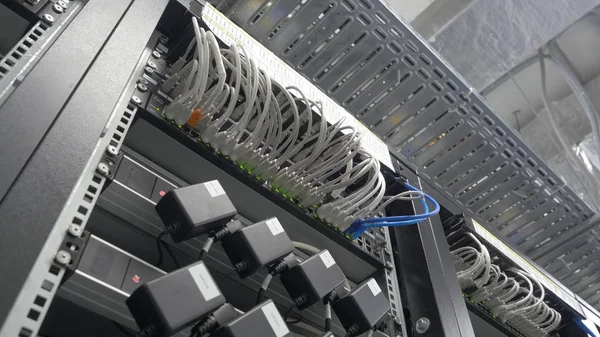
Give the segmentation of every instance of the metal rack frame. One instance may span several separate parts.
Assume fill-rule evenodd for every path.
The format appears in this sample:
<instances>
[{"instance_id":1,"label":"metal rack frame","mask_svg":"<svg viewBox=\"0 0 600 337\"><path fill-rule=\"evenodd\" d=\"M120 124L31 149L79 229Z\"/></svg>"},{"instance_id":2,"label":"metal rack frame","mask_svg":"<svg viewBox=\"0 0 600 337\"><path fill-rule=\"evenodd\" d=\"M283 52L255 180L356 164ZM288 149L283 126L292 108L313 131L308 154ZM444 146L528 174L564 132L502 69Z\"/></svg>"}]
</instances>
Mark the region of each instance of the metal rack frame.
<instances>
[{"instance_id":1,"label":"metal rack frame","mask_svg":"<svg viewBox=\"0 0 600 337\"><path fill-rule=\"evenodd\" d=\"M160 0L134 1L89 1L35 67L5 102L0 111L6 117L0 131L4 148L28 146L30 155L18 164L23 165L0 203L1 238L0 252L4 266L1 278L0 336L31 336L36 334L61 280L64 270L53 265L55 255L69 226L73 223L83 227L100 191L104 178L96 172L96 167L110 141L121 142L119 128L128 126L135 112L123 98L133 90L130 75L139 64L140 55L151 35L167 3ZM3 131L8 129L25 130L13 138L3 138L14 135ZM8 156L11 166L18 162L16 158Z\"/></svg>"},{"instance_id":2,"label":"metal rack frame","mask_svg":"<svg viewBox=\"0 0 600 337\"><path fill-rule=\"evenodd\" d=\"M120 147L137 110L136 103L128 101L134 91L134 72L144 66L142 51L149 40L159 38L153 31L168 2L164 0L124 1L115 0L99 1L90 0L29 73L0 106L0 116L8 117L0 128L0 142L17 146L5 154L12 173L2 176L6 188L0 200L1 238L0 253L3 257L3 272L0 278L0 336L32 336L37 333L65 271L54 264L54 257L70 225L85 226L106 178L98 168L108 146ZM494 171L495 177L512 177L514 172L519 179L489 190L486 199L513 205L513 211L531 215L541 210L561 212L559 218L575 217L557 236L590 216L590 211L565 186L559 186L559 179L507 129L468 86L415 35L413 31L378 2L345 0L335 3L335 9L353 12L351 4L365 7L361 12L369 20L391 32L396 28L401 33L400 48L408 52L396 66L421 67L410 71L413 80L422 75L419 69L430 75L427 90L435 87L433 75L439 70L445 79L437 100L448 112L440 119L425 112L414 115L410 121L397 120L396 127L410 129L413 122L437 121L436 129L449 118L456 118L458 129L471 135L467 144L480 143L485 145L476 149L477 155L488 151L507 162L506 169ZM472 336L464 302L455 279L436 226L436 218L415 227L413 237L421 239L422 257L428 262L422 272L430 278L433 298L423 310L436 310L441 325L429 332L440 331L446 335ZM419 176L427 178L434 188L424 185L452 211L464 210L478 219L484 218L498 230L509 220L518 219L505 214L490 221L490 211L481 212L464 197L455 204L456 193L450 193L433 170L418 169ZM419 168L452 146L450 139L463 139L456 133L449 137L444 136L432 146L437 153L410 155L394 146L391 153ZM394 118L397 110L363 114L350 107L376 134L389 141L391 137L366 118ZM307 70L280 50L274 51L302 74ZM590 319L600 322L600 314L583 304ZM405 263L397 257L389 263L401 270ZM530 193L527 198L499 195L506 192L519 196L525 189ZM419 310L414 298L407 303L416 314ZM331 34L327 29L321 29L318 34L323 40ZM349 105L341 95L331 95L343 105ZM260 17L264 18L271 13L261 6L253 10L264 10ZM405 107L416 96L413 89L405 102ZM372 83L370 89L361 91L357 97L377 88ZM541 226L549 225L543 216L537 223ZM461 143L455 148L468 153L467 148ZM430 276L439 272L445 279L435 279ZM375 26L368 38L378 37ZM313 28L323 28L323 21L318 21ZM519 168L513 165L518 162L528 162ZM256 27L245 26L251 34ZM448 104L449 97L454 97L455 103ZM431 128L424 134L435 135ZM479 160L471 155L466 161ZM415 64L411 64L405 57L411 57ZM564 200L569 205L557 207ZM353 13L355 24L360 18ZM411 323L415 328L419 317ZM318 83L326 92L330 89ZM472 185L464 183L463 190ZM364 85L364 78L356 84ZM479 167L479 174L487 174ZM349 76L345 86L352 82ZM392 33L384 33L390 39Z\"/></svg>"}]
</instances>

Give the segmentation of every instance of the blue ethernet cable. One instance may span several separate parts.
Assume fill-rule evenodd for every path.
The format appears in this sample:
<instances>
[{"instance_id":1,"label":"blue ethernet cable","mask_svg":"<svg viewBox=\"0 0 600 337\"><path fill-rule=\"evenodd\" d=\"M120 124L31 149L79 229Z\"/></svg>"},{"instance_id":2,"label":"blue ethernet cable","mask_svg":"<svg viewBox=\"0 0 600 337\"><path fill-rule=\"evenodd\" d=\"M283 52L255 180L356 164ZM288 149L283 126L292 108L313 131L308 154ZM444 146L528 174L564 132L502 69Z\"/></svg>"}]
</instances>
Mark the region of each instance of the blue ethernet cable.
<instances>
[{"instance_id":1,"label":"blue ethernet cable","mask_svg":"<svg viewBox=\"0 0 600 337\"><path fill-rule=\"evenodd\" d=\"M424 198L419 200L424 208L424 213L416 215L407 215L386 217L356 220L344 233L350 234L355 239L361 235L369 228L387 226L405 226L417 224L434 215L438 214L440 210L440 205L430 196L424 193ZM408 190L418 191L418 189L406 183L404 184ZM430 212L426 200L434 205L434 209Z\"/></svg>"}]
</instances>

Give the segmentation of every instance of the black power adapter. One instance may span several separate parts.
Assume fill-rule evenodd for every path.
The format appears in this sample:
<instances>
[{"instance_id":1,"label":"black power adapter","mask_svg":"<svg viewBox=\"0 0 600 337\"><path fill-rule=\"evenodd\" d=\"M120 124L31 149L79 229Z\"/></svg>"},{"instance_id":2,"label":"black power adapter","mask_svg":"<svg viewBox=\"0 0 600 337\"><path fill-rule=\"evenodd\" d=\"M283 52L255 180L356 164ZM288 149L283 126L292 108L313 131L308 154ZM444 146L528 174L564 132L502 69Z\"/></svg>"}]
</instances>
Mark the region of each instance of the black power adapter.
<instances>
[{"instance_id":1,"label":"black power adapter","mask_svg":"<svg viewBox=\"0 0 600 337\"><path fill-rule=\"evenodd\" d=\"M209 182L173 189L160 199L155 208L162 221L165 226L167 231L175 242L180 242L196 236L215 231L221 228L237 214L237 210L234 206L217 180Z\"/></svg>"},{"instance_id":2,"label":"black power adapter","mask_svg":"<svg viewBox=\"0 0 600 337\"><path fill-rule=\"evenodd\" d=\"M268 266L281 259L293 251L294 247L290 239L277 219L278 218L271 218L238 230L222 239L222 246L229 259L236 269L240 278L244 278L252 274L262 268Z\"/></svg>"},{"instance_id":3,"label":"black power adapter","mask_svg":"<svg viewBox=\"0 0 600 337\"><path fill-rule=\"evenodd\" d=\"M313 256L294 267L280 273L280 278L284 286L296 305L298 309L303 309L321 300L339 286L347 279L331 255L328 250L323 250L318 254Z\"/></svg>"},{"instance_id":4,"label":"black power adapter","mask_svg":"<svg viewBox=\"0 0 600 337\"><path fill-rule=\"evenodd\" d=\"M249 336L272 337L289 337L293 336L273 302L269 300L260 304L231 322L227 323L210 335L212 337L244 337Z\"/></svg>"},{"instance_id":5,"label":"black power adapter","mask_svg":"<svg viewBox=\"0 0 600 337\"><path fill-rule=\"evenodd\" d=\"M145 335L155 337L170 336L201 319L225 303L225 299L202 260L191 265L173 272L151 281L138 287L126 301L128 307L137 324Z\"/></svg>"},{"instance_id":6,"label":"black power adapter","mask_svg":"<svg viewBox=\"0 0 600 337\"><path fill-rule=\"evenodd\" d=\"M390 310L390 305L386 296L373 278L370 278L352 290L345 296L332 304L332 307L338 318L350 336L355 336L367 332Z\"/></svg>"}]
</instances>

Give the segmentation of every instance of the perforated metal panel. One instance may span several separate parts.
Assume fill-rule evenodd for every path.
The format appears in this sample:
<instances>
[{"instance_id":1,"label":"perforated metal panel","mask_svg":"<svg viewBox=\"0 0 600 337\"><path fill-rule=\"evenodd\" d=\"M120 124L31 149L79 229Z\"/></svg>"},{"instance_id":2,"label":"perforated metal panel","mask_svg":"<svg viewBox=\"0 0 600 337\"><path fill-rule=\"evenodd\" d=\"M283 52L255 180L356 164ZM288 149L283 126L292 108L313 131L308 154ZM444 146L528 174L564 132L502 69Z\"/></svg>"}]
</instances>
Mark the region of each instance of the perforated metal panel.
<instances>
[{"instance_id":1,"label":"perforated metal panel","mask_svg":"<svg viewBox=\"0 0 600 337\"><path fill-rule=\"evenodd\" d=\"M598 239L598 234L596 230L590 230L579 235L558 249L552 250L538 257L536 261L566 286L585 300L596 309L600 310L600 243Z\"/></svg>"},{"instance_id":2,"label":"perforated metal panel","mask_svg":"<svg viewBox=\"0 0 600 337\"><path fill-rule=\"evenodd\" d=\"M324 1L320 0L273 0L269 1L241 1L227 14L231 19L350 112L388 144L392 153L414 168L420 175L441 192L462 206L466 212L480 219L489 228L502 235L505 240L524 253L533 254L539 246L562 235L591 216L593 212L563 183L521 139L494 114L479 95L459 76L406 24L379 1L361 0ZM589 244L598 250L597 240Z\"/></svg>"}]
</instances>

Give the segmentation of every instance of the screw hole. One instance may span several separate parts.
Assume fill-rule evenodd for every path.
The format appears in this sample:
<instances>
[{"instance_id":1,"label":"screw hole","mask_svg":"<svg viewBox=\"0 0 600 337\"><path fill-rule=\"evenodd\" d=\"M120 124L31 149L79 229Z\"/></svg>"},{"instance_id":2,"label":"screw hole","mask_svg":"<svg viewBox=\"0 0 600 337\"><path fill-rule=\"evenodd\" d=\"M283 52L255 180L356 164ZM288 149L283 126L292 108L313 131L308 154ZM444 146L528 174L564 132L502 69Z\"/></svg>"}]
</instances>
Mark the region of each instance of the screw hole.
<instances>
[{"instance_id":1,"label":"screw hole","mask_svg":"<svg viewBox=\"0 0 600 337\"><path fill-rule=\"evenodd\" d=\"M69 249L70 250L76 252L79 250L79 246L76 244L71 242L67 242L66 245Z\"/></svg>"}]
</instances>

